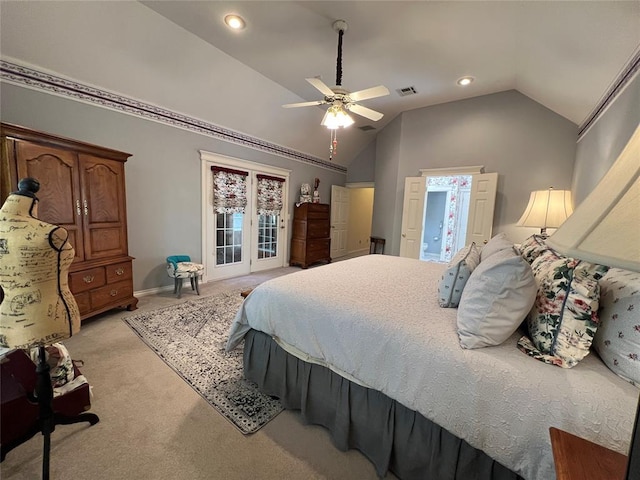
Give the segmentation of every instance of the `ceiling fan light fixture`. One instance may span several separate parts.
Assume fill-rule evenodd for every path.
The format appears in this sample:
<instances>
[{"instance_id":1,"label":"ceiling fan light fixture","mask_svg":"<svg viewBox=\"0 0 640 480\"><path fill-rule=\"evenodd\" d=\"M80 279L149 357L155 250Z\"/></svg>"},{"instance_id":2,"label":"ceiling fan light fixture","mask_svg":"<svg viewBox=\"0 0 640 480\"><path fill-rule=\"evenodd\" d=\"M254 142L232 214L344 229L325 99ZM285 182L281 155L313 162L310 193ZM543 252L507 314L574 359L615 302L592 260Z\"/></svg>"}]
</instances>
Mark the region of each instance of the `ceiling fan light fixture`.
<instances>
[{"instance_id":1,"label":"ceiling fan light fixture","mask_svg":"<svg viewBox=\"0 0 640 480\"><path fill-rule=\"evenodd\" d=\"M235 14L225 15L224 21L227 26L234 30L241 30L245 28L246 24L243 18Z\"/></svg>"},{"instance_id":2,"label":"ceiling fan light fixture","mask_svg":"<svg viewBox=\"0 0 640 480\"><path fill-rule=\"evenodd\" d=\"M337 129L341 127L345 128L355 123L352 117L343 109L342 105L332 105L325 114L321 124L329 129Z\"/></svg>"}]
</instances>

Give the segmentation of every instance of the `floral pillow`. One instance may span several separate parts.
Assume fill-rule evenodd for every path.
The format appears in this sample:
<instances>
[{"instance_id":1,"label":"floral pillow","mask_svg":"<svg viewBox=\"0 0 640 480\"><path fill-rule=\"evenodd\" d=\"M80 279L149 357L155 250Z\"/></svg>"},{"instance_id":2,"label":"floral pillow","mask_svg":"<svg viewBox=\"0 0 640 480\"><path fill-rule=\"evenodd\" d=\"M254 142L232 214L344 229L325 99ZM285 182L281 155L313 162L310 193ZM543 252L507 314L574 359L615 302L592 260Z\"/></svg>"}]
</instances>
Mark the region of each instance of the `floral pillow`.
<instances>
[{"instance_id":1,"label":"floral pillow","mask_svg":"<svg viewBox=\"0 0 640 480\"><path fill-rule=\"evenodd\" d=\"M550 248L546 244L543 237L539 235L533 235L520 244L519 249L521 256L530 264L545 250Z\"/></svg>"},{"instance_id":2,"label":"floral pillow","mask_svg":"<svg viewBox=\"0 0 640 480\"><path fill-rule=\"evenodd\" d=\"M612 268L600 282L601 289L600 308L599 314L600 324L595 336L593 346L607 366L618 375L628 381L640 387L640 273L616 268Z\"/></svg>"},{"instance_id":3,"label":"floral pillow","mask_svg":"<svg viewBox=\"0 0 640 480\"><path fill-rule=\"evenodd\" d=\"M561 256L549 248L541 253L531 265L538 288L536 299L527 319L529 337L523 336L518 342L519 349L540 361L571 369L588 354L599 322L598 315L600 289L598 281L607 272L608 267L592 264L575 259Z\"/></svg>"},{"instance_id":4,"label":"floral pillow","mask_svg":"<svg viewBox=\"0 0 640 480\"><path fill-rule=\"evenodd\" d=\"M440 307L449 308L453 308L458 307L463 290L471 274L480 262L480 252L474 242L458 251L451 260L442 276L438 289L438 299Z\"/></svg>"}]
</instances>

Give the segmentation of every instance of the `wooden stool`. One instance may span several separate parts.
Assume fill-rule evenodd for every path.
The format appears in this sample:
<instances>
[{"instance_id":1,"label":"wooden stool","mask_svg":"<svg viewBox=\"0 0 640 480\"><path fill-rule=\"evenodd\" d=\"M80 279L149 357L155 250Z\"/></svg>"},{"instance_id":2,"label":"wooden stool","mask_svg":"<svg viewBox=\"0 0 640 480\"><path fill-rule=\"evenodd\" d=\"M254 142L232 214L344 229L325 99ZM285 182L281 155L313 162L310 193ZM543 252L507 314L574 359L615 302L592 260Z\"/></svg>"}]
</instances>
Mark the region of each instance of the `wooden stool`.
<instances>
[{"instance_id":1,"label":"wooden stool","mask_svg":"<svg viewBox=\"0 0 640 480\"><path fill-rule=\"evenodd\" d=\"M253 288L252 288L245 290L240 293L241 297L244 298L245 298L252 292Z\"/></svg>"}]
</instances>

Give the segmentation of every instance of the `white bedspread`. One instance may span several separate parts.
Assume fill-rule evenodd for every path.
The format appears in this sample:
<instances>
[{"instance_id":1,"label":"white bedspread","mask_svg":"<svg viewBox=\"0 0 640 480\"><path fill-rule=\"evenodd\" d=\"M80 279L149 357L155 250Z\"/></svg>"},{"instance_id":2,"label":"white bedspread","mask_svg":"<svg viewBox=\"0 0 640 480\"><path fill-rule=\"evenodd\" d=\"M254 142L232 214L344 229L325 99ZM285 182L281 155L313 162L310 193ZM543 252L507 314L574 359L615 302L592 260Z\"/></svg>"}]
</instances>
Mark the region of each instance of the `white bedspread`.
<instances>
[{"instance_id":1,"label":"white bedspread","mask_svg":"<svg viewBox=\"0 0 640 480\"><path fill-rule=\"evenodd\" d=\"M384 255L368 255L283 276L261 284L245 299L230 330L227 349L236 347L250 328L265 332L305 361L314 360L366 386L378 390L443 427L527 479L546 480L555 478L548 428L554 426L626 454L629 446L639 390L614 374L592 353L572 370L545 364L528 357L517 349L518 332L500 346L466 351L459 346L456 330L456 309L440 308L437 301L437 287L444 265Z\"/></svg>"}]
</instances>

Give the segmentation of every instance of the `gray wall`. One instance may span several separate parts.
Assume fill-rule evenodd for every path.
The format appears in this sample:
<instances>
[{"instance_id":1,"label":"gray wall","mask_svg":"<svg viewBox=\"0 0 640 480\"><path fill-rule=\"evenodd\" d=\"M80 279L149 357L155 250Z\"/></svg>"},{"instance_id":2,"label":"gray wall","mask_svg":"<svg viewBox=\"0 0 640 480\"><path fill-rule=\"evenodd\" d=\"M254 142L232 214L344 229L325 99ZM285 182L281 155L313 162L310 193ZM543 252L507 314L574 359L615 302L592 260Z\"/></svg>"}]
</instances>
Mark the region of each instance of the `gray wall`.
<instances>
[{"instance_id":1,"label":"gray wall","mask_svg":"<svg viewBox=\"0 0 640 480\"><path fill-rule=\"evenodd\" d=\"M634 78L594 124L583 134L578 142L572 188L574 196L574 204L579 204L597 184L617 158L635 130L640 123L640 74L636 74Z\"/></svg>"},{"instance_id":2,"label":"gray wall","mask_svg":"<svg viewBox=\"0 0 640 480\"><path fill-rule=\"evenodd\" d=\"M132 157L125 165L129 247L129 254L134 257L134 289L138 291L172 284L166 274L164 260L168 255L181 253L190 255L194 261L200 261L202 240L201 211L201 166L199 149L291 170L288 213L292 213L292 205L298 198L300 185L305 182L312 184L315 177L320 178L320 197L328 201L332 184L344 186L345 174L328 170L151 121L60 97L8 84L2 83L0 87L0 105L2 122L7 122L131 153Z\"/></svg>"},{"instance_id":3,"label":"gray wall","mask_svg":"<svg viewBox=\"0 0 640 480\"><path fill-rule=\"evenodd\" d=\"M385 253L392 253L397 255L397 251L393 252L391 248L396 220L396 201L397 193L398 165L400 154L400 146L402 126L402 115L399 115L378 134L376 143L375 184L372 224L372 235L386 239Z\"/></svg>"},{"instance_id":4,"label":"gray wall","mask_svg":"<svg viewBox=\"0 0 640 480\"><path fill-rule=\"evenodd\" d=\"M376 146L376 141L374 140L368 144L348 166L347 177L347 183L374 182L375 172Z\"/></svg>"},{"instance_id":5,"label":"gray wall","mask_svg":"<svg viewBox=\"0 0 640 480\"><path fill-rule=\"evenodd\" d=\"M375 182L376 187L373 218L373 234L386 238L389 253L399 255L402 208L405 176L420 176L419 169L477 165L485 165L485 172L499 172L499 178L493 229L494 234L503 231L515 242L519 242L537 230L514 226L526 207L531 191L553 187L559 189L571 189L577 126L515 90L503 92L404 112L379 134L376 155Z\"/></svg>"}]
</instances>

